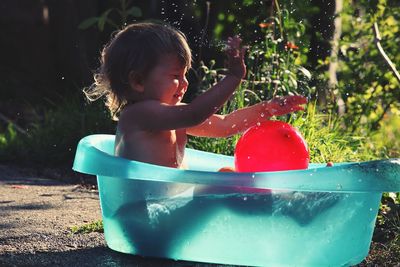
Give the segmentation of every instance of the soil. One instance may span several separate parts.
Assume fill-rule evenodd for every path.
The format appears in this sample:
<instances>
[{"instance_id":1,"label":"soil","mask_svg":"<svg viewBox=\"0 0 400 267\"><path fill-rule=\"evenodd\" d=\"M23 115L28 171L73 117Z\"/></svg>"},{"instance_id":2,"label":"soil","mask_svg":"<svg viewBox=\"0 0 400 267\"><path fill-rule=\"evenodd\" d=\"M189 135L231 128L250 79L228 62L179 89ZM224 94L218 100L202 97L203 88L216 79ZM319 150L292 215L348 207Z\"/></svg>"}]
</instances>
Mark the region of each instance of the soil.
<instances>
[{"instance_id":1,"label":"soil","mask_svg":"<svg viewBox=\"0 0 400 267\"><path fill-rule=\"evenodd\" d=\"M149 258L144 258L115 252L107 248L102 233L95 232L83 234L72 234L71 226L80 226L101 219L98 191L90 186L64 182L53 178L59 178L50 170L40 172L40 177L37 171L10 166L0 165L0 266L134 266L154 267L159 266L193 266L195 265L177 261ZM75 176L73 182L78 182ZM206 266L218 266L216 265L202 265ZM45 178L48 176L53 179Z\"/></svg>"},{"instance_id":2,"label":"soil","mask_svg":"<svg viewBox=\"0 0 400 267\"><path fill-rule=\"evenodd\" d=\"M225 265L208 264L152 258L145 258L138 256L122 254L108 249L105 243L103 233L93 232L84 234L75 234L71 233L71 227L84 225L101 219L98 192L95 186L95 181L93 177L80 177L71 173L64 174L59 171L49 170L39 171L13 166L0 165L0 266L122 266L155 267L159 266L168 267L187 266L206 267L229 266ZM359 266L375 266L363 263L365 264Z\"/></svg>"}]
</instances>

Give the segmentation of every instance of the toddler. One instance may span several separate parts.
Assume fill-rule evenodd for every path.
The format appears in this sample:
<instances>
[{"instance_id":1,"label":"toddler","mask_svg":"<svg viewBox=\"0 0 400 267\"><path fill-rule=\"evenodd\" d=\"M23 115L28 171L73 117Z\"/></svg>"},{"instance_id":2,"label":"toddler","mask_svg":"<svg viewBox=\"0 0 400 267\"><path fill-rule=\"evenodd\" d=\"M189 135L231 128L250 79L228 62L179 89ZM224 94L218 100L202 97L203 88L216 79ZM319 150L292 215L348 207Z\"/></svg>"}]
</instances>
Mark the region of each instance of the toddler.
<instances>
[{"instance_id":1,"label":"toddler","mask_svg":"<svg viewBox=\"0 0 400 267\"><path fill-rule=\"evenodd\" d=\"M244 50L241 46L241 39L237 37L229 38L227 42L227 73L226 77L188 104L181 102L188 87L188 82L185 76L191 65L191 52L183 33L169 26L152 23L137 23L128 26L116 34L103 50L101 56L101 65L99 71L95 76L95 83L85 92L90 101L106 95L106 104L114 118L118 120L115 143L115 155L133 160L175 168L184 168L184 153L188 135L208 137L227 137L243 131L259 122L265 121L272 116L285 114L302 109L301 105L307 103L303 96L291 96L276 98L224 115L215 114L222 105L228 100L240 83L246 72L244 61ZM206 187L153 182L135 181L134 188L120 188L122 199L126 195L131 202L117 209L115 216L126 216L126 210L135 213L138 218L147 218L145 224L155 228L161 220L171 217L174 211L186 206L194 197L208 191Z\"/></svg>"},{"instance_id":2,"label":"toddler","mask_svg":"<svg viewBox=\"0 0 400 267\"><path fill-rule=\"evenodd\" d=\"M229 38L227 42L227 75L219 82L188 104L182 103L182 99L188 87L188 82L185 76L191 65L192 58L190 49L183 33L169 26L152 23L136 23L128 26L116 34L103 50L101 56L101 67L95 77L95 84L85 92L89 100L94 100L102 96L106 96L106 103L114 118L118 120L115 147L115 155L134 160L175 168L184 168L184 151L188 135L207 137L226 137L239 133L256 124L276 115L281 115L304 109L300 106L306 103L306 98L299 96L289 96L276 98L246 108L240 109L226 115L215 114L222 105L228 100L240 83L246 72L244 57L245 50L241 45L241 39L237 37Z\"/></svg>"}]
</instances>

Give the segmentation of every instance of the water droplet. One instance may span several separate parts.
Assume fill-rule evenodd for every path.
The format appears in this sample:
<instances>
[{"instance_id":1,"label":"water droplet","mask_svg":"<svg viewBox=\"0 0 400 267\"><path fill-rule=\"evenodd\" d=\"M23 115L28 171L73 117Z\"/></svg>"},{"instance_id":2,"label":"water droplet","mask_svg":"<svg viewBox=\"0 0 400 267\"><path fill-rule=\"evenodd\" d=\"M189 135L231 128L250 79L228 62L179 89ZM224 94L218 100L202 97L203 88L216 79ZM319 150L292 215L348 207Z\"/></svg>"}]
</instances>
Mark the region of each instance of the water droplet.
<instances>
[{"instance_id":1,"label":"water droplet","mask_svg":"<svg viewBox=\"0 0 400 267\"><path fill-rule=\"evenodd\" d=\"M338 190L342 190L342 188L343 188L341 184L337 184L336 189Z\"/></svg>"},{"instance_id":2,"label":"water droplet","mask_svg":"<svg viewBox=\"0 0 400 267\"><path fill-rule=\"evenodd\" d=\"M260 114L262 118L263 117L266 115L263 113Z\"/></svg>"},{"instance_id":3,"label":"water droplet","mask_svg":"<svg viewBox=\"0 0 400 267\"><path fill-rule=\"evenodd\" d=\"M232 127L232 129L236 127L236 124L233 124Z\"/></svg>"}]
</instances>

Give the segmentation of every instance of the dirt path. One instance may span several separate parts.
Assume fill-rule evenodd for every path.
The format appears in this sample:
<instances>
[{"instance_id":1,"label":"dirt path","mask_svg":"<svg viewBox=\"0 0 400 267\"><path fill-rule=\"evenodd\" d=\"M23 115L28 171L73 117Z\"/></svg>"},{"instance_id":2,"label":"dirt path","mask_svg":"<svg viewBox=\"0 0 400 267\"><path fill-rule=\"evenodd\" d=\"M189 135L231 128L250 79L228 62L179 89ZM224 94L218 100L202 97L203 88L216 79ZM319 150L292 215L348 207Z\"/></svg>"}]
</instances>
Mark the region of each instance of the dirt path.
<instances>
[{"instance_id":1,"label":"dirt path","mask_svg":"<svg viewBox=\"0 0 400 267\"><path fill-rule=\"evenodd\" d=\"M80 226L101 219L98 195L97 190L85 188L79 185L69 184L52 179L39 177L30 171L12 167L0 165L0 266L133 266L137 267L180 266L219 266L208 264L200 264L176 261L144 258L115 252L106 247L103 234L94 232L89 234L72 234L70 230L71 226Z\"/></svg>"}]
</instances>

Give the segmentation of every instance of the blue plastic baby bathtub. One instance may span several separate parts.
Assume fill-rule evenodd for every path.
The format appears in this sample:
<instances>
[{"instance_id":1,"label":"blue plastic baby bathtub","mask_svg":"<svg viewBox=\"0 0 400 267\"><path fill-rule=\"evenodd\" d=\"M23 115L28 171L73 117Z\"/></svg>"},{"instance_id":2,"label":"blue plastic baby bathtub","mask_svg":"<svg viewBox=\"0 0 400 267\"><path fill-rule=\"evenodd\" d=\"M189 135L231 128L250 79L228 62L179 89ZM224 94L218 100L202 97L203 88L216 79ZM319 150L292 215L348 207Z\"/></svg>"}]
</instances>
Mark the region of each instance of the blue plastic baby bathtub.
<instances>
[{"instance_id":1,"label":"blue plastic baby bathtub","mask_svg":"<svg viewBox=\"0 0 400 267\"><path fill-rule=\"evenodd\" d=\"M382 192L400 191L400 159L396 159L355 163L342 163L326 168L324 164L311 164L307 170L257 173L236 173L216 172L220 167L233 166L233 157L187 149L186 156L189 170L181 170L132 161L113 156L114 135L90 135L79 141L73 169L80 172L97 175L106 242L111 249L121 252L140 255L193 261L256 266L350 266L361 262L368 253Z\"/></svg>"}]
</instances>

